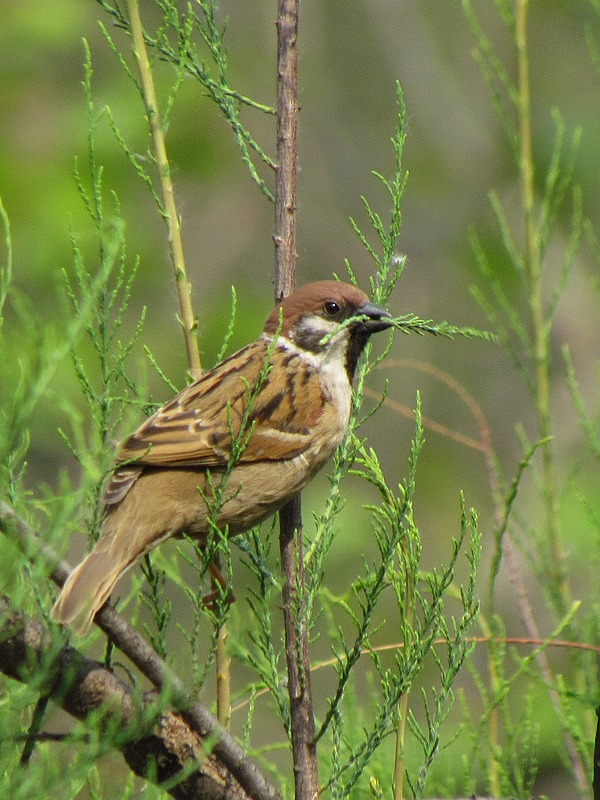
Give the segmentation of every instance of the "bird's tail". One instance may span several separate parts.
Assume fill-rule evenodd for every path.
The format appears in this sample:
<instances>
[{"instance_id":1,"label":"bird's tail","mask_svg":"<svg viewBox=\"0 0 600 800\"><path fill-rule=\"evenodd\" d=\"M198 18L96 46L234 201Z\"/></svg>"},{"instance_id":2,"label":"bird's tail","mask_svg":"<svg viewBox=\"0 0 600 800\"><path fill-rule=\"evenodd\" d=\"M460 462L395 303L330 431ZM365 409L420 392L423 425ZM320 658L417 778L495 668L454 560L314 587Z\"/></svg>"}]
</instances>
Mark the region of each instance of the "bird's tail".
<instances>
[{"instance_id":1,"label":"bird's tail","mask_svg":"<svg viewBox=\"0 0 600 800\"><path fill-rule=\"evenodd\" d=\"M52 619L58 623L71 626L76 632L82 635L88 631L96 613L107 600L120 576L126 571L131 564L129 554L121 552L121 559L117 550L107 548L101 538L94 548L88 555L71 573L64 585L51 613Z\"/></svg>"}]
</instances>

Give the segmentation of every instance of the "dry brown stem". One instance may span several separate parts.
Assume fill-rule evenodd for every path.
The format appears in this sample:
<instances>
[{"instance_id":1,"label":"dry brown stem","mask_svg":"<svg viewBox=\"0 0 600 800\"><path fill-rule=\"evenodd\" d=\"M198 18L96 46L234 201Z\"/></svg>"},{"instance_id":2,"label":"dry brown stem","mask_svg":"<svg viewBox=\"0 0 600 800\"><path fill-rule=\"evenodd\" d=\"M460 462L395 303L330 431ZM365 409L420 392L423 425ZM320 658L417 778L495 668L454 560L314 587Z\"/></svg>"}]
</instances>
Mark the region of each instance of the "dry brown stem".
<instances>
[{"instance_id":1,"label":"dry brown stem","mask_svg":"<svg viewBox=\"0 0 600 800\"><path fill-rule=\"evenodd\" d=\"M301 500L298 494L280 511L280 553L283 582L283 605L291 728L296 800L316 800L320 794L318 776L314 716L310 680L307 625L304 601ZM275 300L279 301L294 289L297 254L295 236L298 101L297 76L298 0L279 0L277 24L277 159L275 205Z\"/></svg>"}]
</instances>

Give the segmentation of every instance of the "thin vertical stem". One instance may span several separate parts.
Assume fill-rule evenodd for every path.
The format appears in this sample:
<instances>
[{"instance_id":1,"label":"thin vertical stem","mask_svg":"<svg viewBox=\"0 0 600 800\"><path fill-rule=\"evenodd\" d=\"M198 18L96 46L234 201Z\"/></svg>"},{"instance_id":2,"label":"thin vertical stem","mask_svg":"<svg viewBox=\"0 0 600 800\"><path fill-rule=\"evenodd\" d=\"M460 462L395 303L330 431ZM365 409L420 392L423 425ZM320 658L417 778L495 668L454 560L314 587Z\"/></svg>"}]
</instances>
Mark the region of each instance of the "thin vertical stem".
<instances>
[{"instance_id":1,"label":"thin vertical stem","mask_svg":"<svg viewBox=\"0 0 600 800\"><path fill-rule=\"evenodd\" d=\"M536 404L539 438L545 440L541 447L545 506L549 548L560 606L559 610L564 613L570 604L570 593L563 564L564 560L560 540L559 511L551 434L549 342L550 322L545 318L543 294L543 271L539 232L534 215L535 209L534 170L533 166L527 26L528 0L515 0L515 24L518 68L518 109L520 138L520 172L526 243L526 261L529 286L529 300L534 341Z\"/></svg>"},{"instance_id":2,"label":"thin vertical stem","mask_svg":"<svg viewBox=\"0 0 600 800\"><path fill-rule=\"evenodd\" d=\"M410 693L408 688L402 695L398 704L399 718L396 734L394 767L393 800L404 800L404 782L405 760L404 756ZM407 610L404 630L413 627L414 619L413 588L413 582L408 570L406 568L406 583L404 590L405 607ZM409 643L405 635L401 646L408 647Z\"/></svg>"},{"instance_id":3,"label":"thin vertical stem","mask_svg":"<svg viewBox=\"0 0 600 800\"><path fill-rule=\"evenodd\" d=\"M275 199L275 300L279 301L293 290L295 285L296 251L295 228L297 158L297 127L298 121L297 60L298 10L299 0L279 0L277 24L278 59L277 72L277 157Z\"/></svg>"},{"instance_id":4,"label":"thin vertical stem","mask_svg":"<svg viewBox=\"0 0 600 800\"><path fill-rule=\"evenodd\" d=\"M231 718L231 659L229 655L227 642L228 638L228 629L222 613L222 604L230 605L231 595L224 595L226 588L226 582L221 570L221 560L216 552L209 567L209 572L211 576L211 593L214 597L216 619L215 624L217 634L215 656L216 686L216 696L217 718L224 727L228 729Z\"/></svg>"},{"instance_id":5,"label":"thin vertical stem","mask_svg":"<svg viewBox=\"0 0 600 800\"><path fill-rule=\"evenodd\" d=\"M231 716L231 659L229 655L227 644L228 632L227 625L224 623L219 626L217 634L216 659L217 712L217 717L219 721L225 728L229 728Z\"/></svg>"},{"instance_id":6,"label":"thin vertical stem","mask_svg":"<svg viewBox=\"0 0 600 800\"><path fill-rule=\"evenodd\" d=\"M600 708L596 708L596 726L593 761L593 800L600 800Z\"/></svg>"},{"instance_id":7,"label":"thin vertical stem","mask_svg":"<svg viewBox=\"0 0 600 800\"><path fill-rule=\"evenodd\" d=\"M202 370L198 342L195 332L197 325L191 302L191 285L187 277L179 216L177 211L173 184L151 67L147 55L142 24L139 11L138 0L126 0L130 23L134 54L137 64L146 112L150 128L157 165L163 205L162 213L167 227L169 244L178 294L183 332L191 375L195 380L201 376ZM223 726L228 727L231 713L230 690L230 660L227 650L227 626L222 622L217 631L216 666L217 704L217 717Z\"/></svg>"},{"instance_id":8,"label":"thin vertical stem","mask_svg":"<svg viewBox=\"0 0 600 800\"><path fill-rule=\"evenodd\" d=\"M303 558L301 504L300 495L296 495L280 512L280 553L283 582L282 598L290 706L291 735L295 785L295 800L316 800L320 794L318 777L314 715L311 690ZM277 158L275 202L275 299L279 300L289 294L295 286L296 249L295 234L298 96L297 89L297 48L299 0L279 0L277 23Z\"/></svg>"},{"instance_id":9,"label":"thin vertical stem","mask_svg":"<svg viewBox=\"0 0 600 800\"><path fill-rule=\"evenodd\" d=\"M550 368L550 322L545 316L543 294L543 268L539 232L535 218L535 198L532 142L529 68L527 34L527 15L529 0L515 0L515 33L517 52L518 78L518 113L519 123L521 192L524 214L526 249L526 264L529 287L529 300L534 341L536 408L538 419L538 434L541 440L543 488L546 517L546 525L552 573L550 577L557 589L553 594L563 615L571 605L571 597L563 558L552 436ZM571 736L565 730L564 740L579 788L585 791L589 788L586 772ZM544 677L548 683L552 683L550 670L544 652L540 659ZM553 690L551 696L554 707L560 712L560 700Z\"/></svg>"},{"instance_id":10,"label":"thin vertical stem","mask_svg":"<svg viewBox=\"0 0 600 800\"><path fill-rule=\"evenodd\" d=\"M162 213L167 226L169 246L174 269L181 314L181 319L191 376L195 379L200 377L202 371L197 339L194 333L197 327L197 321L194 315L191 302L191 285L187 278L179 217L177 210L165 140L161 122L151 67L148 59L138 4L138 0L127 0L127 6L130 23L134 54L138 68L145 107L151 133L157 166L163 206Z\"/></svg>"},{"instance_id":11,"label":"thin vertical stem","mask_svg":"<svg viewBox=\"0 0 600 800\"><path fill-rule=\"evenodd\" d=\"M295 784L295 800L316 800L320 793L318 777L314 714L313 708L304 588L305 584L302 541L302 525L300 495L298 494L280 511L280 550L281 568L284 579L282 595L288 678L288 693L290 701L291 734Z\"/></svg>"}]
</instances>

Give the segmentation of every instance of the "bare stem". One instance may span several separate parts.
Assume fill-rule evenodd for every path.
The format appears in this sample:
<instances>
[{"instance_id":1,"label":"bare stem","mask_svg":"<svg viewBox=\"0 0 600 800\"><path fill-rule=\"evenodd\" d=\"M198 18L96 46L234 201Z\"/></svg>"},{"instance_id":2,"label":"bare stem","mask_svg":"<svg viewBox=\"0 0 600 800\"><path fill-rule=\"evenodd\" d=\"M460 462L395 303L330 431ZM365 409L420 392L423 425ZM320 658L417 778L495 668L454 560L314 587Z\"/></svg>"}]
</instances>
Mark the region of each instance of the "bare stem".
<instances>
[{"instance_id":1,"label":"bare stem","mask_svg":"<svg viewBox=\"0 0 600 800\"><path fill-rule=\"evenodd\" d=\"M216 660L217 672L216 676L217 686L217 717L219 721L225 728L229 727L231 716L231 659L228 652L227 645L228 632L226 624L224 624L219 627L218 634L216 656Z\"/></svg>"},{"instance_id":2,"label":"bare stem","mask_svg":"<svg viewBox=\"0 0 600 800\"><path fill-rule=\"evenodd\" d=\"M218 627L215 660L216 664L217 718L224 727L228 729L231 719L231 659L229 655L227 643L228 635L227 623L223 622ZM217 580L213 576L212 585L213 592L219 597L222 591ZM219 569L219 563L216 559L215 564ZM223 602L229 602L226 598Z\"/></svg>"},{"instance_id":3,"label":"bare stem","mask_svg":"<svg viewBox=\"0 0 600 800\"><path fill-rule=\"evenodd\" d=\"M300 495L296 495L280 512L280 552L283 581L283 608L290 707L292 749L296 800L316 800L320 794L318 777L314 715L311 689L303 562L301 504ZM277 24L278 59L277 70L277 158L275 204L275 297L277 301L288 295L295 286L296 251L295 232L298 97L297 88L297 45L299 0L279 0Z\"/></svg>"},{"instance_id":4,"label":"bare stem","mask_svg":"<svg viewBox=\"0 0 600 800\"><path fill-rule=\"evenodd\" d=\"M277 301L288 295L295 286L296 249L295 232L298 103L297 94L297 45L299 0L279 0L277 24L278 48L277 94L277 156L275 210L275 297Z\"/></svg>"},{"instance_id":5,"label":"bare stem","mask_svg":"<svg viewBox=\"0 0 600 800\"><path fill-rule=\"evenodd\" d=\"M280 548L281 568L284 579L282 594L288 676L288 691L290 702L291 733L295 783L295 800L316 800L320 794L318 776L314 717L311 686L311 673L308 648L306 609L304 598L304 578L300 495L298 494L280 511Z\"/></svg>"},{"instance_id":6,"label":"bare stem","mask_svg":"<svg viewBox=\"0 0 600 800\"><path fill-rule=\"evenodd\" d=\"M515 24L518 68L518 102L521 186L526 242L526 261L529 286L529 300L534 341L536 408L538 419L538 436L545 442L541 445L545 510L549 547L557 589L557 595L561 601L560 613L564 613L571 601L564 566L564 561L560 539L559 509L554 466L550 401L549 341L550 327L544 313L543 288L543 268L539 232L535 218L535 200L531 121L529 67L527 37L527 18L528 0L515 0Z\"/></svg>"},{"instance_id":7,"label":"bare stem","mask_svg":"<svg viewBox=\"0 0 600 800\"><path fill-rule=\"evenodd\" d=\"M140 74L142 90L156 158L164 208L163 214L167 227L171 257L174 269L181 313L181 319L191 376L195 379L199 378L202 372L198 341L194 333L197 325L191 302L191 285L187 278L179 218L177 211L164 134L161 123L151 67L148 60L140 14L137 0L127 0L127 4L135 56ZM227 629L223 622L217 633L216 668L217 692L217 711L219 720L224 726L228 725L230 717L230 661L227 651Z\"/></svg>"},{"instance_id":8,"label":"bare stem","mask_svg":"<svg viewBox=\"0 0 600 800\"><path fill-rule=\"evenodd\" d=\"M404 756L410 693L408 688L402 695L398 704L399 714L398 726L396 732L394 771L393 796L394 800L404 800L405 795L404 790L404 782L405 760ZM407 606L410 610L407 622L412 626L414 615L412 606L407 602ZM405 639L401 644L404 648L407 644ZM408 598L408 589L404 594Z\"/></svg>"},{"instance_id":9,"label":"bare stem","mask_svg":"<svg viewBox=\"0 0 600 800\"><path fill-rule=\"evenodd\" d=\"M191 285L187 278L179 217L177 211L164 134L161 122L151 66L148 59L138 4L138 0L126 0L133 44L133 52L137 63L145 107L151 133L157 166L163 204L162 213L167 226L169 246L174 269L181 313L181 319L191 376L195 379L201 376L202 369L197 339L194 333L197 327L197 321L194 315L191 302Z\"/></svg>"},{"instance_id":10,"label":"bare stem","mask_svg":"<svg viewBox=\"0 0 600 800\"><path fill-rule=\"evenodd\" d=\"M533 164L527 26L528 0L515 0L515 29L518 70L518 103L521 187L526 241L526 261L529 286L529 299L534 340L536 407L538 419L538 434L541 440L543 485L548 541L553 573L550 577L556 584L556 596L559 600L559 612L564 613L571 603L570 591L564 566L559 518L559 506L556 485L552 435L549 338L551 328L544 311L543 290L543 267L539 232L534 215L535 208L534 171ZM588 786L585 770L571 737L565 731L564 740L579 787L585 790ZM516 587L521 588L520 605L529 612L524 618L530 632L537 633L524 587ZM552 684L548 661L543 654L541 665L544 678ZM509 561L513 583L516 570L515 560L512 556ZM552 704L559 710L560 702L555 692L551 692Z\"/></svg>"}]
</instances>

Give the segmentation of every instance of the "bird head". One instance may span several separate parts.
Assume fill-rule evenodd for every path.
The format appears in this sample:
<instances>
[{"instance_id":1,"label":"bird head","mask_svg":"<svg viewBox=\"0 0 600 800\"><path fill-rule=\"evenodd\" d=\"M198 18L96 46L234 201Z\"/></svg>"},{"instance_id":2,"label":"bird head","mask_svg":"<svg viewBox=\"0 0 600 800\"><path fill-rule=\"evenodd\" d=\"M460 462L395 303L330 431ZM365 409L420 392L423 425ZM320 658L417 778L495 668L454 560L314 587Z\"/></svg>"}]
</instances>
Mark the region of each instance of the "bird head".
<instances>
[{"instance_id":1,"label":"bird head","mask_svg":"<svg viewBox=\"0 0 600 800\"><path fill-rule=\"evenodd\" d=\"M354 286L341 282L328 280L308 284L296 290L275 307L269 316L263 329L265 334L271 336L279 334L297 346L311 353L327 358L341 358L351 380L358 360L371 334L392 327L391 316L386 310L371 302L366 294Z\"/></svg>"}]
</instances>

